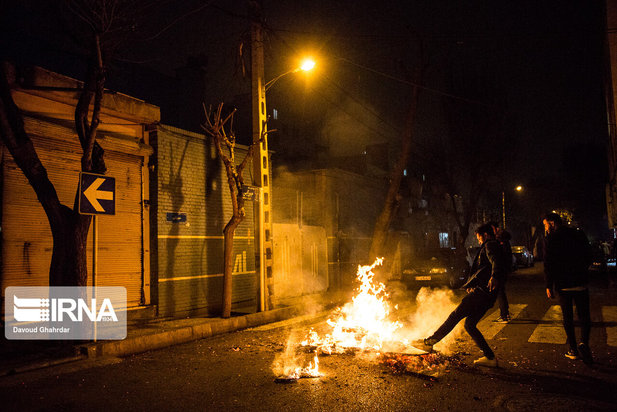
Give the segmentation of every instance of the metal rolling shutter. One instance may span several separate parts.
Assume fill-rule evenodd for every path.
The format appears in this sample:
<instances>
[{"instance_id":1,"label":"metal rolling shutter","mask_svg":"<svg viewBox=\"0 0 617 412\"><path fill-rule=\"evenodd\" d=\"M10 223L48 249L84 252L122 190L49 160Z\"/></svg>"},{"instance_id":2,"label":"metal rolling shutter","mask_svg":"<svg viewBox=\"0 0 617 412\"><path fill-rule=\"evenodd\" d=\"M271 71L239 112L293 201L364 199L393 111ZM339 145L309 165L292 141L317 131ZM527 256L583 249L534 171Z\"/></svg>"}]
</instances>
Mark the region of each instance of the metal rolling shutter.
<instances>
[{"instance_id":1,"label":"metal rolling shutter","mask_svg":"<svg viewBox=\"0 0 617 412\"><path fill-rule=\"evenodd\" d=\"M99 256L97 286L126 286L128 307L138 306L142 300L142 209L141 205L142 187L142 157L120 153L107 149L105 159L108 170L107 174L116 178L116 216L99 216ZM3 162L2 207L2 289L8 286L38 286L47 285L52 246L51 232L46 216L25 176L15 164L9 153L5 149ZM26 129L32 140L62 203L69 206L73 205L79 177L81 150L74 132L65 127L26 117ZM91 283L91 271L92 241L88 240L89 286Z\"/></svg>"}]
</instances>

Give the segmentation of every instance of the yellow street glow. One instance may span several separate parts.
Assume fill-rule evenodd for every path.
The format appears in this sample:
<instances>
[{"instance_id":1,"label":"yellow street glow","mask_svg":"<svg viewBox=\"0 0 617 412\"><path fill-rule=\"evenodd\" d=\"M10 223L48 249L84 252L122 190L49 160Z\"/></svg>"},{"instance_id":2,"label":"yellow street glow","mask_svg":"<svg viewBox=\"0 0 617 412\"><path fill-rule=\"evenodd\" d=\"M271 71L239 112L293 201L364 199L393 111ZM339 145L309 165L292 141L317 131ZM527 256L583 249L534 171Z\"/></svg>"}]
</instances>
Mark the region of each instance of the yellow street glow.
<instances>
[{"instance_id":1,"label":"yellow street glow","mask_svg":"<svg viewBox=\"0 0 617 412\"><path fill-rule=\"evenodd\" d=\"M514 189L517 191L522 191L523 189L523 187L519 185L520 186L518 186Z\"/></svg>"},{"instance_id":2,"label":"yellow street glow","mask_svg":"<svg viewBox=\"0 0 617 412\"><path fill-rule=\"evenodd\" d=\"M300 69L304 71L308 71L312 70L315 66L315 61L310 58L307 58L303 60L300 66Z\"/></svg>"}]
</instances>

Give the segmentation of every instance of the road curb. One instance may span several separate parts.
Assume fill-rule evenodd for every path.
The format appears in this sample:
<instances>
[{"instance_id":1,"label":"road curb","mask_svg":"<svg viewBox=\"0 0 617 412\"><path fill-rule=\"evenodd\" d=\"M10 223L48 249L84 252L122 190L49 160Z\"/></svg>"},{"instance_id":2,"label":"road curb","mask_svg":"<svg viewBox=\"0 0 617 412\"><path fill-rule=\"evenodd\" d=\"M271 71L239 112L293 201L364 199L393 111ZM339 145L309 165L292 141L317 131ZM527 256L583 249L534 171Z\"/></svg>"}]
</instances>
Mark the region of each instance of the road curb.
<instances>
[{"instance_id":1,"label":"road curb","mask_svg":"<svg viewBox=\"0 0 617 412\"><path fill-rule=\"evenodd\" d=\"M54 366L57 366L69 363L85 360L88 357L82 354L65 358L55 359L40 361L10 368L0 370L0 377L8 376L37 370Z\"/></svg>"},{"instance_id":2,"label":"road curb","mask_svg":"<svg viewBox=\"0 0 617 412\"><path fill-rule=\"evenodd\" d=\"M175 329L130 337L120 341L107 341L88 344L80 347L81 353L89 358L95 358L105 356L121 357L192 341L216 335L235 331L287 319L297 315L298 309L294 307L287 307L225 319L207 320L195 325L180 327Z\"/></svg>"}]
</instances>

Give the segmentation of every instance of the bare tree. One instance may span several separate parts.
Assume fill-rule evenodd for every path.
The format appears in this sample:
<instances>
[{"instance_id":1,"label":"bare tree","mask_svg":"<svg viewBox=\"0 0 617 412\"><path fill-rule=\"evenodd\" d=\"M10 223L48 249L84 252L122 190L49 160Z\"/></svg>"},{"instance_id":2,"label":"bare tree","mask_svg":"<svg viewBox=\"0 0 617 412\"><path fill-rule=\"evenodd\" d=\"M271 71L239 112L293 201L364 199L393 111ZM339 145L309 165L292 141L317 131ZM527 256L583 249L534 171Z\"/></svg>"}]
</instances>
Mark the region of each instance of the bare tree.
<instances>
[{"instance_id":1,"label":"bare tree","mask_svg":"<svg viewBox=\"0 0 617 412\"><path fill-rule=\"evenodd\" d=\"M0 133L3 142L33 188L48 218L53 238L53 249L48 282L52 286L85 286L87 282L86 241L91 221L91 216L78 214L78 193L72 206L62 205L31 140L25 130L21 112L14 102L11 90L18 88L14 66L3 61L0 79ZM81 171L105 174L104 151L96 141L108 61L127 31L132 31L134 27L133 21L143 10L136 4L144 1L132 0L69 0L64 3L71 17L65 22L77 44L85 50L88 61L88 68L74 112L75 128L82 150Z\"/></svg>"},{"instance_id":2,"label":"bare tree","mask_svg":"<svg viewBox=\"0 0 617 412\"><path fill-rule=\"evenodd\" d=\"M489 187L499 187L497 181L502 172L504 157L507 152L503 145L502 119L493 108L482 105L450 101L446 106L450 131L443 139L436 139L429 148L429 155L432 160L429 172L442 190L451 205L446 210L456 222L459 232L457 247L463 247L468 236L471 224L476 220L478 208L485 197Z\"/></svg>"},{"instance_id":3,"label":"bare tree","mask_svg":"<svg viewBox=\"0 0 617 412\"><path fill-rule=\"evenodd\" d=\"M206 120L202 127L207 137L213 140L219 157L224 165L229 186L232 205L232 216L223 229L224 237L224 280L221 317L226 318L231 316L232 294L232 281L234 234L236 229L245 218L245 200L242 193L242 188L244 184L243 171L251 158L255 145L260 144L265 138L267 132L264 126L260 140L251 144L243 160L237 166L235 160L236 137L233 128L233 119L236 109L224 117L222 116L223 106L221 102L215 110L204 107Z\"/></svg>"},{"instance_id":4,"label":"bare tree","mask_svg":"<svg viewBox=\"0 0 617 412\"><path fill-rule=\"evenodd\" d=\"M404 67L407 80L411 85L411 98L406 116L405 125L402 135L402 140L400 153L398 158L390 173L388 190L382 210L376 221L373 234L369 255L369 260L379 257L384 257L388 249L387 245L389 228L399 206L400 198L399 191L405 168L406 168L410 159L412 147L413 133L419 97L419 86L422 80L423 68L417 67L411 75ZM422 43L420 40L420 56L423 56L422 47ZM391 263L391 259L386 259L386 261Z\"/></svg>"}]
</instances>

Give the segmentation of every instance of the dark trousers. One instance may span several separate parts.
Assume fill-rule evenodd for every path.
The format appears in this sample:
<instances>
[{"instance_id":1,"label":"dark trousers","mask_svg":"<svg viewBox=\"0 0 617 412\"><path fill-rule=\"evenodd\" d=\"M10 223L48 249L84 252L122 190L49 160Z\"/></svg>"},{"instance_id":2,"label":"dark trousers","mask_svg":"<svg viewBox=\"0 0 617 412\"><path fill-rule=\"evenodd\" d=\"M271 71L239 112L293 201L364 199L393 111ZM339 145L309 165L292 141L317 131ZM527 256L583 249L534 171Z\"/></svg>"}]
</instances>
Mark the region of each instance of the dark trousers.
<instances>
[{"instance_id":1,"label":"dark trousers","mask_svg":"<svg viewBox=\"0 0 617 412\"><path fill-rule=\"evenodd\" d=\"M563 324L566 334L568 343L571 349L576 350L576 341L573 314L573 302L576 306L577 314L581 328L581 342L588 346L591 326L589 290L586 289L582 291L558 291L560 304L563 317Z\"/></svg>"},{"instance_id":2,"label":"dark trousers","mask_svg":"<svg viewBox=\"0 0 617 412\"><path fill-rule=\"evenodd\" d=\"M429 339L441 340L465 317L465 329L487 358L494 359L494 354L481 333L477 328L477 324L488 310L494 305L495 299L493 295L476 288L476 289L463 298L459 305L449 316L446 320Z\"/></svg>"},{"instance_id":3,"label":"dark trousers","mask_svg":"<svg viewBox=\"0 0 617 412\"><path fill-rule=\"evenodd\" d=\"M506 285L508 279L504 278L498 290L497 298L497 302L499 306L500 312L500 316L505 319L509 314L509 306L507 297L506 292Z\"/></svg>"}]
</instances>

